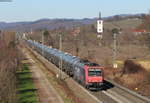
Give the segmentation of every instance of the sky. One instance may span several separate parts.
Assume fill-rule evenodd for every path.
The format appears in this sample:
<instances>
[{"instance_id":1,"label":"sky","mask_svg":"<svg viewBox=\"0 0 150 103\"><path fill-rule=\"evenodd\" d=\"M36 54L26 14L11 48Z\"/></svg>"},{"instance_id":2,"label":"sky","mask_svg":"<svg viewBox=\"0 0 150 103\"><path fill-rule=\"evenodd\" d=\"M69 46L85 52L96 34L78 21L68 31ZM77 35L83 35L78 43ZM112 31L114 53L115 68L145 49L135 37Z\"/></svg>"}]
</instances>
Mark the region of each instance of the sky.
<instances>
[{"instance_id":1,"label":"sky","mask_svg":"<svg viewBox=\"0 0 150 103\"><path fill-rule=\"evenodd\" d=\"M101 11L102 17L113 16L111 15L122 14L129 14L144 13L148 13L148 12L150 9L150 0L10 0L13 2L1 2L5 0L0 0L0 16L0 21L10 22L27 21L33 21L44 18L51 18L49 19L58 18L73 18L77 19L88 18L93 18L98 16L99 12L100 11Z\"/></svg>"}]
</instances>

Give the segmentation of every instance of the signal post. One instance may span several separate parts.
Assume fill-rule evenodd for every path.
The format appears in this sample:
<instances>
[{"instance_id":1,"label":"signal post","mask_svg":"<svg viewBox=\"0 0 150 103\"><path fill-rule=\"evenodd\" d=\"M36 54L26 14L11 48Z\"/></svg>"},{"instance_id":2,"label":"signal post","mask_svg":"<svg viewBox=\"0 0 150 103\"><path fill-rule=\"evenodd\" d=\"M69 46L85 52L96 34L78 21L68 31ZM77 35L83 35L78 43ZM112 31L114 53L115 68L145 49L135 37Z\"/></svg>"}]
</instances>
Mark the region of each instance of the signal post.
<instances>
[{"instance_id":1,"label":"signal post","mask_svg":"<svg viewBox=\"0 0 150 103\"><path fill-rule=\"evenodd\" d=\"M97 38L101 39L100 40L99 45L100 46L103 44L101 43L103 36L102 37L103 29L103 20L101 18L101 13L99 13L99 19L97 21L97 34L98 32Z\"/></svg>"}]
</instances>

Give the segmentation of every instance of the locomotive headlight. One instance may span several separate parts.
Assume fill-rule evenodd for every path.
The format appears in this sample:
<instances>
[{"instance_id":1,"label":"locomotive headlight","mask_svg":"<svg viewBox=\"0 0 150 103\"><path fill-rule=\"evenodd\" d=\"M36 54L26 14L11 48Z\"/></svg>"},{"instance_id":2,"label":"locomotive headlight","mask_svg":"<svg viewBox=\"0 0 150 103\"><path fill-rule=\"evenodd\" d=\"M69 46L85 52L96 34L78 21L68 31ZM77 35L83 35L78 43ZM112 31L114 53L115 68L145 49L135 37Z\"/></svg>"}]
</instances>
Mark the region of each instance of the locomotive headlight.
<instances>
[{"instance_id":1,"label":"locomotive headlight","mask_svg":"<svg viewBox=\"0 0 150 103\"><path fill-rule=\"evenodd\" d=\"M94 85L92 83L88 83L88 85Z\"/></svg>"},{"instance_id":2,"label":"locomotive headlight","mask_svg":"<svg viewBox=\"0 0 150 103\"><path fill-rule=\"evenodd\" d=\"M103 85L102 81L101 83L100 81L99 85Z\"/></svg>"}]
</instances>

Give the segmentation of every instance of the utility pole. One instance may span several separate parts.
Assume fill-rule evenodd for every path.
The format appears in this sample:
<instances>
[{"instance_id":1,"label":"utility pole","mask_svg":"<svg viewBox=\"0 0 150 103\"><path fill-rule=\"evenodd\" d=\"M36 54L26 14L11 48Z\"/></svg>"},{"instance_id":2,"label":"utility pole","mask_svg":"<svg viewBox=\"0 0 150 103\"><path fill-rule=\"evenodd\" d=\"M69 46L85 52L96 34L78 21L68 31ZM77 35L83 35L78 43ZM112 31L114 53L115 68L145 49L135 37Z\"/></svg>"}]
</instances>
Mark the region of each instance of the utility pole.
<instances>
[{"instance_id":1,"label":"utility pole","mask_svg":"<svg viewBox=\"0 0 150 103\"><path fill-rule=\"evenodd\" d=\"M44 45L44 31L42 31L42 44ZM43 45L42 48L42 55L44 55L44 47Z\"/></svg>"},{"instance_id":2,"label":"utility pole","mask_svg":"<svg viewBox=\"0 0 150 103\"><path fill-rule=\"evenodd\" d=\"M112 30L113 36L113 67L116 68L118 67L116 62L117 50L117 35L119 32L117 28L115 28Z\"/></svg>"},{"instance_id":3,"label":"utility pole","mask_svg":"<svg viewBox=\"0 0 150 103\"><path fill-rule=\"evenodd\" d=\"M75 55L78 56L79 56L79 52L78 41L78 37L77 36L79 35L80 31L80 27L75 27L74 30L74 35L73 33L74 37L75 47Z\"/></svg>"},{"instance_id":4,"label":"utility pole","mask_svg":"<svg viewBox=\"0 0 150 103\"><path fill-rule=\"evenodd\" d=\"M116 38L117 34L115 33L113 33L113 42L114 40L113 47L113 67L116 68L117 68L116 60L117 52L117 42Z\"/></svg>"},{"instance_id":5,"label":"utility pole","mask_svg":"<svg viewBox=\"0 0 150 103\"><path fill-rule=\"evenodd\" d=\"M30 34L33 34L33 31L31 27Z\"/></svg>"},{"instance_id":6,"label":"utility pole","mask_svg":"<svg viewBox=\"0 0 150 103\"><path fill-rule=\"evenodd\" d=\"M103 44L101 43L103 36L102 37L103 29L103 20L101 18L101 12L99 12L99 19L97 21L97 34L98 32L97 38L101 39L100 40L99 45L100 46Z\"/></svg>"},{"instance_id":7,"label":"utility pole","mask_svg":"<svg viewBox=\"0 0 150 103\"><path fill-rule=\"evenodd\" d=\"M60 79L62 79L62 56L61 54L59 65L60 71L59 75L60 73ZM62 51L62 34L58 35L60 36L59 43L59 50Z\"/></svg>"},{"instance_id":8,"label":"utility pole","mask_svg":"<svg viewBox=\"0 0 150 103\"><path fill-rule=\"evenodd\" d=\"M75 49L76 53L76 56L80 56L78 55L79 53L78 40L76 35L75 40L75 44L76 48L75 46L76 51Z\"/></svg>"},{"instance_id":9,"label":"utility pole","mask_svg":"<svg viewBox=\"0 0 150 103\"><path fill-rule=\"evenodd\" d=\"M2 37L2 31L0 29L0 40Z\"/></svg>"}]
</instances>

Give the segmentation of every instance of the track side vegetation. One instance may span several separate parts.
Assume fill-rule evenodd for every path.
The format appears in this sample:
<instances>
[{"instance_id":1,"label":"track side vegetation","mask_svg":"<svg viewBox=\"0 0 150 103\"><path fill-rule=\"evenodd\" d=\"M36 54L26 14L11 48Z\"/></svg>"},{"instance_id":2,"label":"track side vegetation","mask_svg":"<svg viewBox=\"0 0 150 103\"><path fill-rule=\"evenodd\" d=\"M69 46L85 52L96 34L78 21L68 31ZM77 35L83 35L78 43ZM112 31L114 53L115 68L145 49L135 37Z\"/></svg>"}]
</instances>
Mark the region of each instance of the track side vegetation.
<instances>
[{"instance_id":1,"label":"track side vegetation","mask_svg":"<svg viewBox=\"0 0 150 103\"><path fill-rule=\"evenodd\" d=\"M16 72L17 76L17 93L18 103L38 103L37 92L36 94L36 89L33 83L32 76L27 64L23 64L22 69L23 70L19 70Z\"/></svg>"},{"instance_id":2,"label":"track side vegetation","mask_svg":"<svg viewBox=\"0 0 150 103\"><path fill-rule=\"evenodd\" d=\"M0 32L0 103L17 103L16 96L16 74L15 74L17 69L19 66L21 57L19 52L18 51L17 46L18 46L16 42L15 41L15 33L13 32Z\"/></svg>"}]
</instances>

